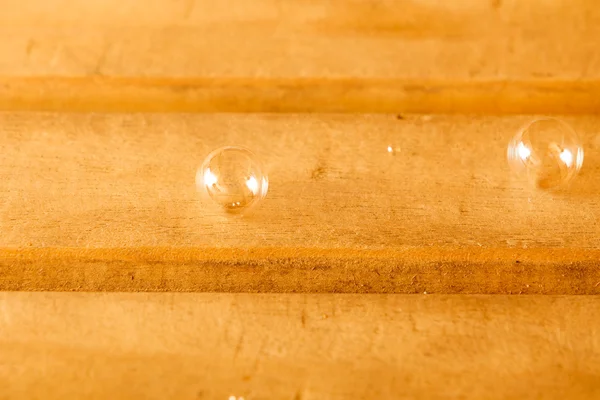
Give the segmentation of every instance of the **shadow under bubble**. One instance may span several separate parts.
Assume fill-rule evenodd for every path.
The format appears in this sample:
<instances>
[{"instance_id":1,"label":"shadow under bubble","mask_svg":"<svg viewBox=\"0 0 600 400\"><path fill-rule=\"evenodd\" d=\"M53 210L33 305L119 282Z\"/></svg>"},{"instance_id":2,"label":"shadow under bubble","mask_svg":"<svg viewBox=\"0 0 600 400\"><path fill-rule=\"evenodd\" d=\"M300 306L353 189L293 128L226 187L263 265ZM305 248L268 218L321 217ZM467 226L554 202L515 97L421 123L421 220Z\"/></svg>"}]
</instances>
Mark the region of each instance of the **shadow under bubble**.
<instances>
[{"instance_id":1,"label":"shadow under bubble","mask_svg":"<svg viewBox=\"0 0 600 400\"><path fill-rule=\"evenodd\" d=\"M588 148L585 153L582 167L578 174L570 184L555 191L555 194L562 197L564 196L582 198L588 198L600 196L600 151L596 148Z\"/></svg>"}]
</instances>

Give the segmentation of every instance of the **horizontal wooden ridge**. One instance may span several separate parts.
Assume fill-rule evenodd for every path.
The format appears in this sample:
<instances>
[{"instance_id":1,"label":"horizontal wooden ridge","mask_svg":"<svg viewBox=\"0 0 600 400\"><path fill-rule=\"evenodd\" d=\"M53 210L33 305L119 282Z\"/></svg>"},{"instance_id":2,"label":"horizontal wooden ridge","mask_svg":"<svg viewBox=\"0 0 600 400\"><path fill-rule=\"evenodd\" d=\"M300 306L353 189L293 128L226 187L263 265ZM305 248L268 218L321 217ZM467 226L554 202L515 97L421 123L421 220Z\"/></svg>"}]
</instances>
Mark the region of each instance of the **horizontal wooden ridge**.
<instances>
[{"instance_id":1,"label":"horizontal wooden ridge","mask_svg":"<svg viewBox=\"0 0 600 400\"><path fill-rule=\"evenodd\" d=\"M474 81L367 78L172 78L87 76L75 77L11 77L0 77L0 109L18 111L119 112L350 112L373 113L454 113L483 114L592 114L600 112L600 80L500 80Z\"/></svg>"},{"instance_id":2,"label":"horizontal wooden ridge","mask_svg":"<svg viewBox=\"0 0 600 400\"><path fill-rule=\"evenodd\" d=\"M104 249L82 248L6 248L0 250L0 290L103 291L263 292L298 292L313 293L330 292L361 293L494 294L600 294L600 250L533 248L449 248L431 247L377 250L281 248L235 249L219 248L118 248Z\"/></svg>"}]
</instances>

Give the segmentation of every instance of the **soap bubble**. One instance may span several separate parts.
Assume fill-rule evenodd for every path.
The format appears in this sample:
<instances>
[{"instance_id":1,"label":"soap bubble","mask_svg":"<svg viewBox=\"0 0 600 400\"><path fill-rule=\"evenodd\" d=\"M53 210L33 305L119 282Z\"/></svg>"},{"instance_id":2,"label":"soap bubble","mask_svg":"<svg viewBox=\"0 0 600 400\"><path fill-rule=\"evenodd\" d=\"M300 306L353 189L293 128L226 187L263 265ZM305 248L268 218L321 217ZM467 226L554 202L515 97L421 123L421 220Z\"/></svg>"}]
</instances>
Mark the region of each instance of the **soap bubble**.
<instances>
[{"instance_id":1,"label":"soap bubble","mask_svg":"<svg viewBox=\"0 0 600 400\"><path fill-rule=\"evenodd\" d=\"M525 176L536 187L542 189L554 189L568 184L577 174L581 168L584 156L582 144L577 134L570 126L563 122L552 118L544 118L533 121L515 135L508 145L508 160L511 167L518 175Z\"/></svg>"},{"instance_id":2,"label":"soap bubble","mask_svg":"<svg viewBox=\"0 0 600 400\"><path fill-rule=\"evenodd\" d=\"M266 196L268 189L268 178L257 157L250 151L241 147L222 147L209 154L198 171L196 177L196 183L198 190L208 194L211 199L230 213L242 213L253 208Z\"/></svg>"}]
</instances>

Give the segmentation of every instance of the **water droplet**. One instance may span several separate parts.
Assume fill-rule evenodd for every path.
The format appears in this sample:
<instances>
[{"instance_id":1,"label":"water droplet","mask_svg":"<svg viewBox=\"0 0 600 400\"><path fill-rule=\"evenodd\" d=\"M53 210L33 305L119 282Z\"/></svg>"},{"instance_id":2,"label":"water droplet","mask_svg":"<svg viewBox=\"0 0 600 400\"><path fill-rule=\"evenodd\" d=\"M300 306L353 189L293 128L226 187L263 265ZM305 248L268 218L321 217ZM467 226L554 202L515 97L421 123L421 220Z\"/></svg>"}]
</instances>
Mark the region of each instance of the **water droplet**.
<instances>
[{"instance_id":1,"label":"water droplet","mask_svg":"<svg viewBox=\"0 0 600 400\"><path fill-rule=\"evenodd\" d=\"M554 189L568 184L577 174L581 168L584 156L582 144L577 134L570 126L563 122L552 118L544 118L533 121L517 133L509 143L507 156L511 168L518 174L526 177L535 187L543 189Z\"/></svg>"},{"instance_id":2,"label":"water droplet","mask_svg":"<svg viewBox=\"0 0 600 400\"><path fill-rule=\"evenodd\" d=\"M258 158L250 151L241 147L222 147L209 154L196 174L196 184L198 189L230 213L243 213L253 208L266 196L268 189L268 178Z\"/></svg>"}]
</instances>

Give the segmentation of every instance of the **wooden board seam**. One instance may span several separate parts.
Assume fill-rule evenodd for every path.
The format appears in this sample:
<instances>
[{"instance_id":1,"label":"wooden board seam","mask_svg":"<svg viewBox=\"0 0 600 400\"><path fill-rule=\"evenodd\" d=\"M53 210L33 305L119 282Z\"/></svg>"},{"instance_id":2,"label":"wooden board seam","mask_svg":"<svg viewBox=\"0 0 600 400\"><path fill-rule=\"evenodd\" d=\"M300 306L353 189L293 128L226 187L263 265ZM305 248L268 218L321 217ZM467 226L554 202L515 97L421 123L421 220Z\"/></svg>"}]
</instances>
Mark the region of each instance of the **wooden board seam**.
<instances>
[{"instance_id":1,"label":"wooden board seam","mask_svg":"<svg viewBox=\"0 0 600 400\"><path fill-rule=\"evenodd\" d=\"M20 249L0 249L0 290L57 291L149 291L228 292L379 293L508 294L600 294L600 250L571 249L411 248L396 250L309 249L277 248L248 249L198 248L136 248L102 249L48 248Z\"/></svg>"},{"instance_id":2,"label":"wooden board seam","mask_svg":"<svg viewBox=\"0 0 600 400\"><path fill-rule=\"evenodd\" d=\"M78 77L6 77L0 77L0 109L18 111L123 112L329 112L370 113L427 113L510 114L547 114L551 113L581 115L600 113L600 80L593 80L465 81L439 81L343 78L336 79L314 78L207 78L114 77L104 76Z\"/></svg>"}]
</instances>

